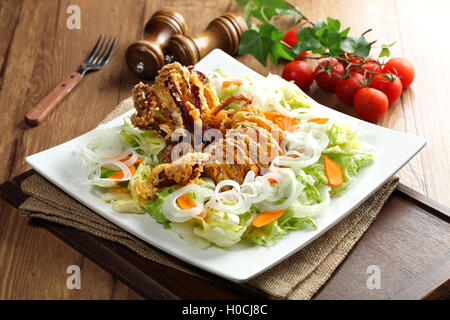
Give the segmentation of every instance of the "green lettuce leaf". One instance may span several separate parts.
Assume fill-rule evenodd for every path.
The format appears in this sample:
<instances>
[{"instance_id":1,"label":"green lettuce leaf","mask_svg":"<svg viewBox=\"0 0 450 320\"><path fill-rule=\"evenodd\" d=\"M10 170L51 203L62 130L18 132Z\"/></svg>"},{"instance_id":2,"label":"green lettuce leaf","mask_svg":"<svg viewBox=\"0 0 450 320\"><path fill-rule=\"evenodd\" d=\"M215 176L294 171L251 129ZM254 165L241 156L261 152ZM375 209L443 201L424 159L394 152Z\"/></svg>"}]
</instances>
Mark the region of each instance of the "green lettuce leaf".
<instances>
[{"instance_id":1,"label":"green lettuce leaf","mask_svg":"<svg viewBox=\"0 0 450 320\"><path fill-rule=\"evenodd\" d=\"M103 201L111 203L112 208L115 212L122 213L144 213L144 211L141 207L138 201L132 197L132 195L127 188L124 187L120 188L114 188L108 189L108 191L102 194L102 199Z\"/></svg>"},{"instance_id":2,"label":"green lettuce leaf","mask_svg":"<svg viewBox=\"0 0 450 320\"><path fill-rule=\"evenodd\" d=\"M303 108L310 108L310 104L306 98L302 95L300 91L290 87L284 87L280 89L283 91L283 95L285 104L289 105L290 109Z\"/></svg>"},{"instance_id":3,"label":"green lettuce leaf","mask_svg":"<svg viewBox=\"0 0 450 320\"><path fill-rule=\"evenodd\" d=\"M351 185L360 169L370 164L374 161L375 157L361 142L359 139L358 132L348 123L343 123L339 125L335 124L327 131L330 141L328 146L322 153L322 155L326 155L335 161L344 171L344 181L342 185L338 187L332 187L330 193L332 197L336 197L342 195L348 188ZM323 164L323 158L319 161Z\"/></svg>"},{"instance_id":4,"label":"green lettuce leaf","mask_svg":"<svg viewBox=\"0 0 450 320\"><path fill-rule=\"evenodd\" d=\"M173 231L177 232L180 236L191 244L198 247L205 247L205 242L224 248L232 246L241 240L243 235L246 231L252 220L255 210L251 209L248 213L243 214L239 216L229 214L219 211L210 209L205 217L197 217L187 222L181 223L172 223L171 226ZM190 230L190 233L189 233L185 230Z\"/></svg>"},{"instance_id":5,"label":"green lettuce leaf","mask_svg":"<svg viewBox=\"0 0 450 320\"><path fill-rule=\"evenodd\" d=\"M122 213L140 213L138 214L144 213L138 201L134 200L131 196L127 199L119 200L112 200L111 202L112 208L115 212Z\"/></svg>"},{"instance_id":6,"label":"green lettuce leaf","mask_svg":"<svg viewBox=\"0 0 450 320\"><path fill-rule=\"evenodd\" d=\"M278 239L282 237L287 234L287 230L282 228L278 225L278 221L276 220L260 228L258 228L251 226L249 232L247 233L245 238L249 241L255 244L263 246L271 246Z\"/></svg>"},{"instance_id":7,"label":"green lettuce leaf","mask_svg":"<svg viewBox=\"0 0 450 320\"><path fill-rule=\"evenodd\" d=\"M158 198L154 200L150 200L142 206L156 221L162 224L166 227L170 226L170 221L165 217L161 210L162 205L165 198L171 193L175 191L175 187L166 187L168 188L164 188L161 192L157 193L156 192L157 197Z\"/></svg>"},{"instance_id":8,"label":"green lettuce leaf","mask_svg":"<svg viewBox=\"0 0 450 320\"><path fill-rule=\"evenodd\" d=\"M232 84L227 87L222 89L219 95L219 99L221 102L234 95L239 91L239 86L235 84Z\"/></svg>"},{"instance_id":9,"label":"green lettuce leaf","mask_svg":"<svg viewBox=\"0 0 450 320\"><path fill-rule=\"evenodd\" d=\"M172 223L171 226L171 230L178 234L181 238L188 242L191 245L197 247L201 249L205 249L211 246L211 242L201 237L200 237L193 233L193 230L196 226L196 220L192 220L187 222L181 223Z\"/></svg>"},{"instance_id":10,"label":"green lettuce leaf","mask_svg":"<svg viewBox=\"0 0 450 320\"><path fill-rule=\"evenodd\" d=\"M308 217L300 218L294 217L290 217L281 227L281 228L287 231L298 230L307 229L305 228L311 227L315 230L317 230L317 226L316 225L312 219Z\"/></svg>"},{"instance_id":11,"label":"green lettuce leaf","mask_svg":"<svg viewBox=\"0 0 450 320\"><path fill-rule=\"evenodd\" d=\"M136 152L147 157L151 158L152 155L157 155L165 148L166 144L163 138L162 138L157 134L152 131L148 130L141 130L136 128L130 123L129 119L125 119L124 127L125 126L131 129L127 130L121 130L120 135L123 140L130 145L136 149L137 147Z\"/></svg>"},{"instance_id":12,"label":"green lettuce leaf","mask_svg":"<svg viewBox=\"0 0 450 320\"><path fill-rule=\"evenodd\" d=\"M202 238L207 240L220 247L229 247L235 244L241 240L242 236L251 222L251 214L246 214L239 216L235 216L232 219L229 214L214 210L209 210L206 218L200 218L196 219L198 223L196 225L193 229L193 233ZM236 217L237 217L238 221L236 221Z\"/></svg>"}]
</instances>

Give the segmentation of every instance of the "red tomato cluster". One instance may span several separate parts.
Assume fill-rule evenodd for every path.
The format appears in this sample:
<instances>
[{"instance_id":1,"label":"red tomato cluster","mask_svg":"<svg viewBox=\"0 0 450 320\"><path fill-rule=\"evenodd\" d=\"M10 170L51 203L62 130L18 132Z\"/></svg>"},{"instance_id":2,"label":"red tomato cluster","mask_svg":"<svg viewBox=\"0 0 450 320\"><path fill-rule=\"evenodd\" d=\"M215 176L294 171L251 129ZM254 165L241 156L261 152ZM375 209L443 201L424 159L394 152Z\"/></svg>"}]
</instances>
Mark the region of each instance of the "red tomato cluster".
<instances>
[{"instance_id":1,"label":"red tomato cluster","mask_svg":"<svg viewBox=\"0 0 450 320\"><path fill-rule=\"evenodd\" d=\"M298 44L297 33L298 29L291 29L293 30L289 30L285 35L282 41L290 47L294 46L297 42ZM303 57L307 55L307 53L306 52L302 52L304 53L300 53L296 58L295 56L295 60L301 60L302 58Z\"/></svg>"},{"instance_id":2,"label":"red tomato cluster","mask_svg":"<svg viewBox=\"0 0 450 320\"><path fill-rule=\"evenodd\" d=\"M322 61L314 71L310 65L304 61L293 61L287 64L282 73L282 77L289 81L293 81L303 90L307 90L315 80L318 86L323 89L330 92L335 92L338 98L344 103L354 107L356 112L362 119L373 122L377 120L385 114L389 105L399 98L403 90L410 86L414 78L414 67L409 61L403 58L392 58L383 66L376 61L356 56L349 57L338 57L339 60L334 58ZM286 44L293 39L287 38L288 34L286 34Z\"/></svg>"}]
</instances>

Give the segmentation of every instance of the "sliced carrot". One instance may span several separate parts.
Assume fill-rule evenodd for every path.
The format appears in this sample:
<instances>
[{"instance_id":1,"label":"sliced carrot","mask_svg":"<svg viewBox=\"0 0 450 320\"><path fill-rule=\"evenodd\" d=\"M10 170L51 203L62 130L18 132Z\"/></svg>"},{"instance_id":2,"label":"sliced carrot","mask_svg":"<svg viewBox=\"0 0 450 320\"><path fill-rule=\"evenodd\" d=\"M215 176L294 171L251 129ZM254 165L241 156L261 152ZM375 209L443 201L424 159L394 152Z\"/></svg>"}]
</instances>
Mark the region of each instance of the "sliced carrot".
<instances>
[{"instance_id":1,"label":"sliced carrot","mask_svg":"<svg viewBox=\"0 0 450 320\"><path fill-rule=\"evenodd\" d=\"M270 184L274 184L278 182L274 179L272 178L268 178L270 179L267 179Z\"/></svg>"},{"instance_id":2,"label":"sliced carrot","mask_svg":"<svg viewBox=\"0 0 450 320\"><path fill-rule=\"evenodd\" d=\"M324 156L324 163L325 173L327 177L330 186L334 187L338 187L343 184L344 178L344 173L342 169L335 161L330 158L326 156Z\"/></svg>"},{"instance_id":3,"label":"sliced carrot","mask_svg":"<svg viewBox=\"0 0 450 320\"><path fill-rule=\"evenodd\" d=\"M253 226L259 228L266 225L282 216L282 215L285 211L285 209L281 209L283 210L275 210L264 212L256 216L252 222Z\"/></svg>"},{"instance_id":4,"label":"sliced carrot","mask_svg":"<svg viewBox=\"0 0 450 320\"><path fill-rule=\"evenodd\" d=\"M268 119L271 120L279 126L282 130L290 132L294 131L295 126L299 124L294 118L287 116L283 114L272 112L264 112L264 116Z\"/></svg>"},{"instance_id":5,"label":"sliced carrot","mask_svg":"<svg viewBox=\"0 0 450 320\"><path fill-rule=\"evenodd\" d=\"M123 171L119 171L108 177L108 179L122 179L124 175L123 176ZM129 169L132 175L134 175L136 171L136 169L134 165L133 165L129 167ZM115 181L116 185L124 181Z\"/></svg>"},{"instance_id":6,"label":"sliced carrot","mask_svg":"<svg viewBox=\"0 0 450 320\"><path fill-rule=\"evenodd\" d=\"M125 162L129 160L131 157L132 156L128 156L122 159L120 159L121 162ZM136 162L134 163L142 163L143 160L141 158L137 158Z\"/></svg>"},{"instance_id":7,"label":"sliced carrot","mask_svg":"<svg viewBox=\"0 0 450 320\"><path fill-rule=\"evenodd\" d=\"M205 221L209 218L209 214L207 212L203 211L196 216L198 217L203 217L203 218Z\"/></svg>"},{"instance_id":8,"label":"sliced carrot","mask_svg":"<svg viewBox=\"0 0 450 320\"><path fill-rule=\"evenodd\" d=\"M264 115L267 119L272 120L273 120L278 117L282 116L282 114L273 112L264 112Z\"/></svg>"},{"instance_id":9,"label":"sliced carrot","mask_svg":"<svg viewBox=\"0 0 450 320\"><path fill-rule=\"evenodd\" d=\"M301 154L304 152L304 148L300 148L302 149L297 149L296 151ZM297 158L300 156L296 154L290 154L292 155L288 155L293 158Z\"/></svg>"},{"instance_id":10,"label":"sliced carrot","mask_svg":"<svg viewBox=\"0 0 450 320\"><path fill-rule=\"evenodd\" d=\"M187 193L186 193L176 199L177 205L183 210L187 210L196 207L196 203L191 199Z\"/></svg>"},{"instance_id":11,"label":"sliced carrot","mask_svg":"<svg viewBox=\"0 0 450 320\"><path fill-rule=\"evenodd\" d=\"M232 79L228 80L224 80L221 87L226 88L234 84L238 86L242 85L243 81L240 79Z\"/></svg>"},{"instance_id":12,"label":"sliced carrot","mask_svg":"<svg viewBox=\"0 0 450 320\"><path fill-rule=\"evenodd\" d=\"M313 122L319 124L326 124L324 123L328 122L329 119L327 118L312 118L314 119L310 119L306 122L311 122L309 123Z\"/></svg>"},{"instance_id":13,"label":"sliced carrot","mask_svg":"<svg viewBox=\"0 0 450 320\"><path fill-rule=\"evenodd\" d=\"M282 130L286 131L291 132L295 131L295 127L299 124L295 119L285 116L287 117L282 118L278 118L275 120L274 121Z\"/></svg>"}]
</instances>

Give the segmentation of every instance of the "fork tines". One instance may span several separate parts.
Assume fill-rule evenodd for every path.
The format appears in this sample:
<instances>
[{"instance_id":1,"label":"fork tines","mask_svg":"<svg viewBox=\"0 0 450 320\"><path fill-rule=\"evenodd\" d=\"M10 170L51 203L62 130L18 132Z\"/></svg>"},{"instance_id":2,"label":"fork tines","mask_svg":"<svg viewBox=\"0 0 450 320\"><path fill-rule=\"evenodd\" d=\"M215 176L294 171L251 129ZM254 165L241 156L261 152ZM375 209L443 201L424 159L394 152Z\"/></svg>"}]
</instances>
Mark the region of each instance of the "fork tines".
<instances>
[{"instance_id":1,"label":"fork tines","mask_svg":"<svg viewBox=\"0 0 450 320\"><path fill-rule=\"evenodd\" d=\"M112 51L115 46L117 41L117 37L100 35L93 49L86 59L83 64L89 68L89 66L94 67L103 67L109 61Z\"/></svg>"}]
</instances>

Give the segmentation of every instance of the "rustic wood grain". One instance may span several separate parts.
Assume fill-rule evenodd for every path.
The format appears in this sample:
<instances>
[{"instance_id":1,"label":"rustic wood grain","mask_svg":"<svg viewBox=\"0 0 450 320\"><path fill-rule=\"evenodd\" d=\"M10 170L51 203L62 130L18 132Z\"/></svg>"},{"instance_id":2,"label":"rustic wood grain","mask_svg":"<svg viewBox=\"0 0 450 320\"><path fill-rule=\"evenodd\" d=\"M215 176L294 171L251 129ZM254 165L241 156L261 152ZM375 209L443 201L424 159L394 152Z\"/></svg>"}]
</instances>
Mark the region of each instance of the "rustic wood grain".
<instances>
[{"instance_id":1,"label":"rustic wood grain","mask_svg":"<svg viewBox=\"0 0 450 320\"><path fill-rule=\"evenodd\" d=\"M46 119L53 109L57 107L60 103L70 92L82 79L82 75L78 72L72 72L69 76L54 88L50 93L27 113L25 117L25 121L28 125L32 126L36 126L42 123Z\"/></svg>"},{"instance_id":2,"label":"rustic wood grain","mask_svg":"<svg viewBox=\"0 0 450 320\"><path fill-rule=\"evenodd\" d=\"M435 288L448 280L448 272L450 265L450 252L448 246L450 242L450 225L419 207L409 198L396 192L385 204L382 211L370 228L370 232L366 232L331 279L315 298L320 299L353 299L357 297L361 299L423 299L423 293ZM374 290L368 290L366 285L367 269L371 264L380 267L380 289ZM350 285L349 279L354 279Z\"/></svg>"},{"instance_id":3,"label":"rustic wood grain","mask_svg":"<svg viewBox=\"0 0 450 320\"><path fill-rule=\"evenodd\" d=\"M131 87L138 81L128 70L123 57L129 44L142 37L146 20L157 10L164 7L176 9L187 19L189 35L202 31L213 18L237 8L233 1L199 1L175 0L171 1L121 0L74 1L70 0L5 0L0 2L0 27L2 34L0 45L0 104L2 137L0 141L0 180L5 180L29 169L24 160L25 156L47 149L90 130L106 116L120 100L129 96ZM428 146L399 173L402 183L449 207L450 195L447 182L450 178L450 134L448 102L450 98L446 75L450 70L450 65L445 62L450 46L446 32L447 14L450 10L450 2L441 0L423 2L419 0L392 0L380 2L375 0L356 1L316 0L296 1L310 19L338 17L344 26L351 26L354 32L361 32L373 27L370 38L386 42L399 41L392 51L394 55L406 57L414 63L416 70L415 82L390 109L387 115L379 121L379 125L426 137ZM103 270L44 230L32 227L9 206L0 201L0 299L11 298L97 298L102 299L139 298L134 291L128 289ZM68 74L76 69L96 40L100 33L118 35L119 42L107 67L101 71L87 76L40 127L30 129L23 124L24 115ZM354 111L337 100L335 96L313 86L309 94L317 101L354 116ZM69 264L82 265L83 289L79 291L65 289L66 269ZM81 30L68 30L66 26L66 9L72 3L81 7ZM282 72L283 64L264 67L251 57L242 55L239 60L262 74Z\"/></svg>"},{"instance_id":4,"label":"rustic wood grain","mask_svg":"<svg viewBox=\"0 0 450 320\"><path fill-rule=\"evenodd\" d=\"M3 135L1 141L1 149L5 154L0 163L5 170L0 171L3 179L25 170L24 156L37 152L72 138L94 127L118 102L119 94L117 89L110 91L111 86L120 84L120 79L115 78L124 62L119 58L126 46L126 41L122 43L122 52L118 50L114 52L115 57L101 73L93 74L86 78L49 118L42 126L30 129L23 125L23 119L26 112L49 92L64 76L75 70L92 47L100 33L115 33L125 41L127 32L136 33L137 24L132 22L132 17L140 14L141 9L128 3L124 8L113 8L109 10L98 10L99 6L107 9L109 1L97 2L79 2L82 12L82 30L67 30L65 22L67 15L65 11L71 1L24 1L9 50L8 63L4 69L2 89L0 93L2 118L9 120L2 122ZM110 299L130 296L119 283L107 273L74 250L59 241L48 233L30 226L9 207L2 203L0 242L0 298L91 298ZM84 287L81 291L67 289L65 283L67 277L66 268L72 264L78 264L82 269ZM116 21L123 20L122 15L129 16L129 23L123 26ZM114 290L118 286L120 290Z\"/></svg>"},{"instance_id":5,"label":"rustic wood grain","mask_svg":"<svg viewBox=\"0 0 450 320\"><path fill-rule=\"evenodd\" d=\"M450 241L449 208L444 207L400 184L381 210L375 223L363 236L349 255L314 298L320 299L449 299ZM44 228L96 263L108 272L117 277L148 299L233 299L266 298L260 291L213 276L204 271L198 270L203 279L157 263L142 257L133 251L111 241L95 237L85 232L44 221L32 219L33 225ZM0 196L8 201L12 206L17 207L29 197L20 191L19 183L34 171L31 170L0 185ZM366 283L368 276L367 271L369 266L379 267L380 287L376 289L369 289ZM123 284L115 290L127 290ZM132 295L128 298L140 298Z\"/></svg>"}]
</instances>

